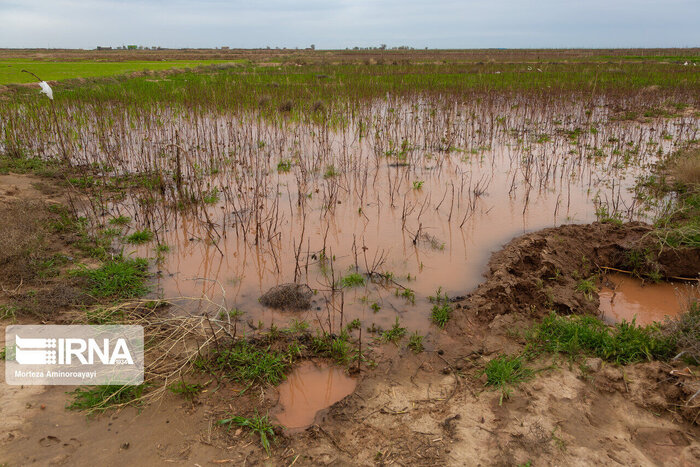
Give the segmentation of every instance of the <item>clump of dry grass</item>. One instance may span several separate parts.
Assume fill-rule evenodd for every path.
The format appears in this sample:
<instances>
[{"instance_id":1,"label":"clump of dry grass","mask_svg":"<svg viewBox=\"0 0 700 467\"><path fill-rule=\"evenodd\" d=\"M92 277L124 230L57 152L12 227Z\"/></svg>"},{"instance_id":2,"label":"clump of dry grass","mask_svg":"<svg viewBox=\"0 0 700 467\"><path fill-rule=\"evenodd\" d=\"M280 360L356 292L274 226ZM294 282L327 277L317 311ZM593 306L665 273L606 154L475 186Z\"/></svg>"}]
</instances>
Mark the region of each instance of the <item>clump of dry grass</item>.
<instances>
[{"instance_id":1,"label":"clump of dry grass","mask_svg":"<svg viewBox=\"0 0 700 467\"><path fill-rule=\"evenodd\" d=\"M665 329L669 336L673 338L679 351L679 356L696 363L700 362L700 294L696 288L692 288L684 298L685 303L684 308L686 311L674 319L667 322Z\"/></svg>"},{"instance_id":2,"label":"clump of dry grass","mask_svg":"<svg viewBox=\"0 0 700 467\"><path fill-rule=\"evenodd\" d=\"M289 283L276 286L269 290L259 298L260 303L267 307L279 309L304 310L310 308L311 304L311 299L313 292L308 285L304 284Z\"/></svg>"},{"instance_id":3,"label":"clump of dry grass","mask_svg":"<svg viewBox=\"0 0 700 467\"><path fill-rule=\"evenodd\" d=\"M676 181L681 184L692 187L696 187L700 186L700 147L696 147L681 154L681 156L676 160L671 169L671 174Z\"/></svg>"}]
</instances>

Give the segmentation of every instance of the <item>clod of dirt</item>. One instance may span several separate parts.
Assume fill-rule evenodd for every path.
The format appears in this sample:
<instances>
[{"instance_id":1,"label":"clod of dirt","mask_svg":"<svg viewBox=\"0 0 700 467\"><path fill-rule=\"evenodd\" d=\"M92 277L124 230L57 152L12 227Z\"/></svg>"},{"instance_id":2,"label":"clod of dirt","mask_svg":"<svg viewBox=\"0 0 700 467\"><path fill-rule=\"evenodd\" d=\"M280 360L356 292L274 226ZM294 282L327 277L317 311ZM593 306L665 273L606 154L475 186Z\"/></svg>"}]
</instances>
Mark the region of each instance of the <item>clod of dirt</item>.
<instances>
[{"instance_id":1,"label":"clod of dirt","mask_svg":"<svg viewBox=\"0 0 700 467\"><path fill-rule=\"evenodd\" d=\"M266 307L280 309L305 310L311 308L311 297L314 295L312 289L306 284L287 283L273 287L260 297L259 302Z\"/></svg>"}]
</instances>

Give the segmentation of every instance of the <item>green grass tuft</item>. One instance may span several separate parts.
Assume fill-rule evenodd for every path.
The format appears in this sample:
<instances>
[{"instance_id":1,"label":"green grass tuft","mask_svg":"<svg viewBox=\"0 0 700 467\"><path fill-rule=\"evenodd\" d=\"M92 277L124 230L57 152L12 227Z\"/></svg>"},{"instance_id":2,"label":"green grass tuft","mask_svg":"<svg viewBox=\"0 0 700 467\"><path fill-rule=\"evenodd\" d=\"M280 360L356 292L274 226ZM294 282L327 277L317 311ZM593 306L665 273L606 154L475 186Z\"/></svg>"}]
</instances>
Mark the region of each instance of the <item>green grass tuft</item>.
<instances>
[{"instance_id":1,"label":"green grass tuft","mask_svg":"<svg viewBox=\"0 0 700 467\"><path fill-rule=\"evenodd\" d=\"M152 240L154 235L151 231L147 229L142 229L144 230L137 231L129 235L125 239L126 243L133 244L137 245L146 243Z\"/></svg>"},{"instance_id":2,"label":"green grass tuft","mask_svg":"<svg viewBox=\"0 0 700 467\"><path fill-rule=\"evenodd\" d=\"M358 273L350 273L340 279L340 286L344 288L348 288L352 287L363 286L365 285L365 277Z\"/></svg>"},{"instance_id":3,"label":"green grass tuft","mask_svg":"<svg viewBox=\"0 0 700 467\"><path fill-rule=\"evenodd\" d=\"M396 345L407 332L406 328L400 326L399 318L397 316L394 324L391 329L382 332L381 338L383 342L392 342Z\"/></svg>"},{"instance_id":4,"label":"green grass tuft","mask_svg":"<svg viewBox=\"0 0 700 467\"><path fill-rule=\"evenodd\" d=\"M234 416L217 421L217 425L227 425L229 429L233 426L237 426L245 428L254 434L259 434L261 445L269 456L271 452L270 447L270 439L274 440L274 426L270 423L268 415L261 416L257 413L253 416L249 418L241 416Z\"/></svg>"},{"instance_id":5,"label":"green grass tuft","mask_svg":"<svg viewBox=\"0 0 700 467\"><path fill-rule=\"evenodd\" d=\"M675 346L672 339L664 336L656 325L637 326L634 320L630 323L622 321L611 328L597 318L589 316L577 316L563 317L552 313L539 324L534 326L527 337L529 351L544 351L552 353L563 353L575 358L582 354L597 356L607 361L624 364L655 359L665 359L671 356Z\"/></svg>"},{"instance_id":6,"label":"green grass tuft","mask_svg":"<svg viewBox=\"0 0 700 467\"><path fill-rule=\"evenodd\" d=\"M143 258L126 258L118 257L107 261L96 269L88 269L84 266L80 269L72 271L72 274L87 278L90 292L93 296L126 299L140 296L146 294L149 290L145 284L148 274L148 261Z\"/></svg>"},{"instance_id":7,"label":"green grass tuft","mask_svg":"<svg viewBox=\"0 0 700 467\"><path fill-rule=\"evenodd\" d=\"M483 371L486 376L486 386L490 386L501 390L501 396L499 402L499 406L505 398L509 398L512 391L512 387L531 378L534 374L532 370L528 368L524 365L522 356L514 356L502 355L490 360Z\"/></svg>"},{"instance_id":8,"label":"green grass tuft","mask_svg":"<svg viewBox=\"0 0 700 467\"><path fill-rule=\"evenodd\" d=\"M73 400L67 407L70 410L85 410L89 412L100 412L116 406L132 403L142 395L145 388L144 384L139 385L106 385L91 387L92 388L81 387L72 392Z\"/></svg>"},{"instance_id":9,"label":"green grass tuft","mask_svg":"<svg viewBox=\"0 0 700 467\"><path fill-rule=\"evenodd\" d=\"M267 383L277 386L285 377L285 373L288 368L287 354L271 350L269 348L260 349L243 340L239 340L229 348L216 350L213 359L214 366L225 373L227 377L235 381L254 383Z\"/></svg>"}]
</instances>

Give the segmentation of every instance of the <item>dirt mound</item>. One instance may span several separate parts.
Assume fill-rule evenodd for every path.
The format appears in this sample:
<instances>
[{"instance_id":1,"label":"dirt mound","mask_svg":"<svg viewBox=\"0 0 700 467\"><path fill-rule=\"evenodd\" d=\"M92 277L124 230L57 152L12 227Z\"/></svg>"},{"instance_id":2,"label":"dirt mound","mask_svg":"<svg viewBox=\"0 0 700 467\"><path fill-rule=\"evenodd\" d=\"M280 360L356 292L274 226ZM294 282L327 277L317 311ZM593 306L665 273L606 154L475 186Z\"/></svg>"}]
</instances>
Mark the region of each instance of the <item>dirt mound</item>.
<instances>
[{"instance_id":1,"label":"dirt mound","mask_svg":"<svg viewBox=\"0 0 700 467\"><path fill-rule=\"evenodd\" d=\"M314 295L312 289L306 284L287 283L273 287L260 297L259 302L266 307L280 309L301 310L305 310L311 307L311 297Z\"/></svg>"},{"instance_id":2,"label":"dirt mound","mask_svg":"<svg viewBox=\"0 0 700 467\"><path fill-rule=\"evenodd\" d=\"M644 252L645 258L644 269L655 271L666 277L675 276L696 277L698 273L697 266L700 262L700 249L689 249L665 250L654 253L650 226L640 223L618 225L603 223L595 223L587 225L569 225L547 229L519 237L513 240L491 258L485 282L455 306L464 313L456 313L452 325L458 328L469 323L460 316L489 321L499 314L518 312L538 317L552 310L565 314L574 313L585 313L598 314L599 300L596 293L587 293L581 283L599 272L599 268L603 266L628 269L632 252Z\"/></svg>"}]
</instances>

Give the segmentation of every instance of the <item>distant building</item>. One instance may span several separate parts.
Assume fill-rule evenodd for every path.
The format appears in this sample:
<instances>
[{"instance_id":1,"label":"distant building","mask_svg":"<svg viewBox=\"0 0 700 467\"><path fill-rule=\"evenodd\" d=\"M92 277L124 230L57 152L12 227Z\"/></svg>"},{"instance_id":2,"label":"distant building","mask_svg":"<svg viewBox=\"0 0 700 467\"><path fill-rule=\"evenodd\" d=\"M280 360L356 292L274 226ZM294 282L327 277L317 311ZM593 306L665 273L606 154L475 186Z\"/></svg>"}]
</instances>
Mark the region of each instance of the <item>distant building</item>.
<instances>
[{"instance_id":1,"label":"distant building","mask_svg":"<svg viewBox=\"0 0 700 467\"><path fill-rule=\"evenodd\" d=\"M97 46L96 50L112 50L112 47L101 46Z\"/></svg>"},{"instance_id":2,"label":"distant building","mask_svg":"<svg viewBox=\"0 0 700 467\"><path fill-rule=\"evenodd\" d=\"M128 45L127 48L129 50L137 50L138 48L138 46L136 45Z\"/></svg>"}]
</instances>

